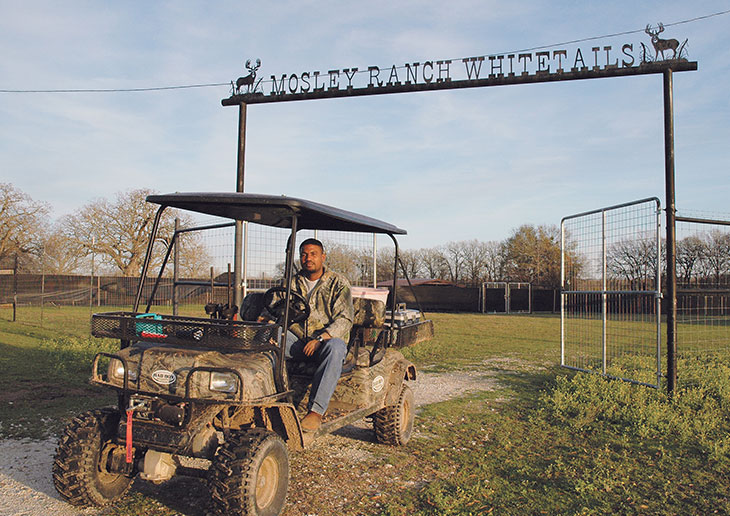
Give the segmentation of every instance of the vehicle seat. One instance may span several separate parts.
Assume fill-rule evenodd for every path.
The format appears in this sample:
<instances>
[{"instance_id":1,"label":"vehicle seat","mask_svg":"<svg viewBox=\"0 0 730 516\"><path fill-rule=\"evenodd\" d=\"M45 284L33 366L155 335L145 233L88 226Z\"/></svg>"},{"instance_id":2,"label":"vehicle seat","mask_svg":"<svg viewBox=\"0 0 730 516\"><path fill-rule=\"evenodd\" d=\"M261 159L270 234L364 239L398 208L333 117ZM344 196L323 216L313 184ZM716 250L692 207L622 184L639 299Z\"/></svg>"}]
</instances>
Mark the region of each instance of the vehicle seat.
<instances>
[{"instance_id":1,"label":"vehicle seat","mask_svg":"<svg viewBox=\"0 0 730 516\"><path fill-rule=\"evenodd\" d=\"M263 303L264 293L258 292L251 292L246 295L241 304L240 315L242 321L256 322L259 316L263 311Z\"/></svg>"}]
</instances>

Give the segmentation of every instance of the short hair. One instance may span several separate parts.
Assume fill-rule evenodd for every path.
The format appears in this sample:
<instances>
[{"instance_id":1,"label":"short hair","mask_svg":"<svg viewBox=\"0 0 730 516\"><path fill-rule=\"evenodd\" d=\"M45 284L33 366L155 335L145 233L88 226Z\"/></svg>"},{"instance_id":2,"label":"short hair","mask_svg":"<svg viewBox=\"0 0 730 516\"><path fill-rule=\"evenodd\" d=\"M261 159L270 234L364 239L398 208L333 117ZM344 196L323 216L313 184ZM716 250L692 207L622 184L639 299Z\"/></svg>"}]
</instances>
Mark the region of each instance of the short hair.
<instances>
[{"instance_id":1,"label":"short hair","mask_svg":"<svg viewBox=\"0 0 730 516\"><path fill-rule=\"evenodd\" d=\"M324 254L325 251L322 242L314 238L308 238L301 243L299 247L299 251L301 255L301 253L305 245L315 245L321 248L321 249Z\"/></svg>"}]
</instances>

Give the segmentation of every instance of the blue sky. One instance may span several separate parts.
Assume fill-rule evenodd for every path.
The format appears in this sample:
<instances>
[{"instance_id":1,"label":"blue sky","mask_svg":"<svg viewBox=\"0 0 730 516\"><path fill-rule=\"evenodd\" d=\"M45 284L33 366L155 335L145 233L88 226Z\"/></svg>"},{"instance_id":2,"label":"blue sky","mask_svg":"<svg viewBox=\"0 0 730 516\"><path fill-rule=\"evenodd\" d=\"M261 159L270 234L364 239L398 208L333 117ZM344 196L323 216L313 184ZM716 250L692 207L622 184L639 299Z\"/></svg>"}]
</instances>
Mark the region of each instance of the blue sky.
<instances>
[{"instance_id":1,"label":"blue sky","mask_svg":"<svg viewBox=\"0 0 730 516\"><path fill-rule=\"evenodd\" d=\"M730 9L730 2L712 1L585 2L407 1L150 2L0 1L0 90L119 89L229 82L244 74L245 59L262 59L259 77L306 71L379 66L503 53L546 45L589 52L592 46L650 43L644 32L570 45L561 42L640 29L663 21L666 38L688 39L689 58L698 62L699 71L674 74L677 203L680 211L726 213L730 189L730 14L673 26L669 24ZM521 224L558 224L562 216L651 196L664 197L664 160L661 75L256 105L248 108L245 191L307 198L380 218L409 230L401 245L407 248L429 247L465 239L502 240ZM34 198L51 204L56 219L99 197L112 198L117 191L145 187L164 193L175 191L231 191L235 189L238 110L219 103L230 94L228 86L146 92L102 93L0 93L0 181L10 182Z\"/></svg>"}]
</instances>

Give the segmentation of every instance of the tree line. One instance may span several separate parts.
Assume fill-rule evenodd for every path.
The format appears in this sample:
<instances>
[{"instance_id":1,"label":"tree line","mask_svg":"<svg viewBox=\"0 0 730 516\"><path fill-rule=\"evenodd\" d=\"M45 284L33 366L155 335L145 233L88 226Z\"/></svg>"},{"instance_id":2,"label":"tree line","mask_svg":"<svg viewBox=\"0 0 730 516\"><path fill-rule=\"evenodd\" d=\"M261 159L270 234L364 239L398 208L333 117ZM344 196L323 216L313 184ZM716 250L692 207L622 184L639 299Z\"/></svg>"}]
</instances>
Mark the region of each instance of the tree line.
<instances>
[{"instance_id":1,"label":"tree line","mask_svg":"<svg viewBox=\"0 0 730 516\"><path fill-rule=\"evenodd\" d=\"M92 258L97 274L139 276L157 206L144 201L152 190L138 189L117 193L113 199L99 199L89 202L74 213L51 222L49 205L35 200L9 183L0 183L0 263L5 269L17 255L21 271L60 274L89 273ZM525 282L550 288L560 288L561 267L560 228L555 225L524 225L514 228L504 241L457 241L434 247L400 251L399 256L404 269L410 278L438 279L462 285L475 285L491 281ZM678 282L689 286L718 285L730 275L730 233L718 229L677 240L677 260ZM627 281L636 289L648 289L656 276L656 243L651 239L638 236L611 244L607 251L607 270L609 279ZM327 242L328 264L354 280L372 276L372 252L354 250L336 242ZM185 277L207 277L211 259L199 233L186 233L180 236L181 275ZM173 237L176 217L183 228L193 226L193 219L189 213L168 209L163 213L158 236L153 247L152 269L158 268ZM565 266L568 281L594 281L600 278L590 258L581 254L577 244L566 235ZM377 251L377 279L383 281L391 280L394 248L386 247ZM660 268L666 261L660 257ZM659 252L664 255L664 244Z\"/></svg>"},{"instance_id":2,"label":"tree line","mask_svg":"<svg viewBox=\"0 0 730 516\"><path fill-rule=\"evenodd\" d=\"M146 196L155 192L145 189L136 189L117 193L114 199L99 199L89 202L73 214L67 215L54 222L50 218L50 205L36 201L10 183L0 183L0 264L7 269L17 256L20 271L28 273L70 274L87 273L93 265L98 274L114 274L126 276L138 276L141 270L157 207L145 201ZM190 277L205 275L209 260L205 247L195 233L180 236L182 275ZM153 247L152 269L159 267L172 240L175 228L175 219L179 217L182 228L193 224L189 214L167 209L163 212L159 232Z\"/></svg>"},{"instance_id":3,"label":"tree line","mask_svg":"<svg viewBox=\"0 0 730 516\"><path fill-rule=\"evenodd\" d=\"M0 261L7 264L9 259L19 255L21 271L69 274L89 271L92 257L96 260L95 267L101 273L135 276L140 273L156 208L144 199L153 192L144 188L117 193L114 199L98 199L88 203L74 213L50 222L50 205L35 200L9 183L0 183ZM528 281L536 284L558 286L560 277L560 252L559 229L555 226L524 225L514 230L509 238L502 242L462 241L426 249L401 250L400 257L409 277L441 279L460 284L475 284L485 281ZM363 277L372 267L372 254L354 251L338 243L328 243L328 260L331 266L354 278ZM190 277L207 275L210 258L197 234L186 234L181 246L183 275ZM179 217L181 228L193 225L189 214L167 209L162 217L159 235L155 243L152 267L158 267L174 234L174 219ZM392 279L393 248L378 250L377 275L380 280Z\"/></svg>"},{"instance_id":4,"label":"tree line","mask_svg":"<svg viewBox=\"0 0 730 516\"><path fill-rule=\"evenodd\" d=\"M455 241L439 246L414 250L401 250L399 254L403 267L410 278L438 279L461 285L478 285L484 282L499 281L527 282L556 289L560 284L561 253L560 248L560 232L558 227L553 225L535 225L525 224L513 230L508 238L502 241L483 241L477 240ZM392 279L393 249L389 248L380 251L378 255L378 279L387 280Z\"/></svg>"}]
</instances>

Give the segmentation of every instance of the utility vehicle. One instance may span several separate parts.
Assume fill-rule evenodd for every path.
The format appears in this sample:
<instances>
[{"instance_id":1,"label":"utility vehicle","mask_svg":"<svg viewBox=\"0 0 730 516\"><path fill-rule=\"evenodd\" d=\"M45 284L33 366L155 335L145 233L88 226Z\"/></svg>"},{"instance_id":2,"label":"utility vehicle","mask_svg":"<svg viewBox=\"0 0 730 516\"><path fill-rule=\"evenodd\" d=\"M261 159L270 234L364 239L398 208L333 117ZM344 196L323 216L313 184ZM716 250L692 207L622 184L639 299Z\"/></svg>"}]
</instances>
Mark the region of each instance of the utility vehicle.
<instances>
[{"instance_id":1,"label":"utility vehicle","mask_svg":"<svg viewBox=\"0 0 730 516\"><path fill-rule=\"evenodd\" d=\"M433 336L433 322L424 319L397 325L395 280L391 289L389 318L383 300L354 297L354 323L342 374L321 427L315 433L302 432L299 421L305 410L311 372L300 364L285 360L286 328L308 318L310 308L306 300L291 290L297 231L305 229L335 230L390 235L397 251L393 275L397 277L398 247L395 236L406 232L387 223L336 208L296 198L238 193L178 193L148 196L147 201L159 204L132 312L97 313L92 316L92 335L120 340L119 352L97 354L92 365L91 383L116 390L118 406L89 411L73 419L60 438L53 466L53 483L64 499L77 506L107 505L125 494L135 476L157 484L180 474L207 478L213 513L236 515L277 515L283 509L289 484L289 453L304 448L316 438L365 417L371 417L378 442L401 446L410 440L414 418L414 396L408 382L416 381L416 369L396 348ZM155 283L145 285L162 211L169 207L290 230L283 286L245 296L241 308L208 304L205 310L209 317L189 317L152 313L155 295L173 246L169 247ZM138 310L144 292L150 295L145 311ZM259 322L262 310L269 312L265 322Z\"/></svg>"}]
</instances>

